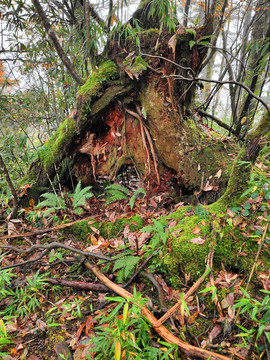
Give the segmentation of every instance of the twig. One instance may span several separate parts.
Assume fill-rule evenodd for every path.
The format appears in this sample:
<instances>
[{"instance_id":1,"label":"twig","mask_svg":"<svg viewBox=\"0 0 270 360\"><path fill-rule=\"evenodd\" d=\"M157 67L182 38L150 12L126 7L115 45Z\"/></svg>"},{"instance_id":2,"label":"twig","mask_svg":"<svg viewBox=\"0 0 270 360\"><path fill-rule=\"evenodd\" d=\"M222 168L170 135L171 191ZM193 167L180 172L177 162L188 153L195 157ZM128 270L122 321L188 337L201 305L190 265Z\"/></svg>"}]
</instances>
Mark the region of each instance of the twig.
<instances>
[{"instance_id":1,"label":"twig","mask_svg":"<svg viewBox=\"0 0 270 360\"><path fill-rule=\"evenodd\" d=\"M152 55L144 53L141 53L141 56L146 56L148 57L161 59L166 61L169 62L177 67L181 68L183 70L190 71L192 74L194 78L194 73L192 68L188 67L185 67L180 65L173 61L162 56Z\"/></svg>"},{"instance_id":2,"label":"twig","mask_svg":"<svg viewBox=\"0 0 270 360\"><path fill-rule=\"evenodd\" d=\"M184 354L192 358L208 359L215 360L231 360L228 357L218 354L209 351L204 349L193 346L181 340L172 334L163 326L159 326L161 327L155 328L156 332L166 341L170 343L176 344ZM85 266L88 268L98 277L101 282L112 290L119 295L127 299L130 299L134 296L129 292L115 284L104 275L98 268L98 267L86 261ZM156 317L146 308L148 307L143 307L141 310L143 315L153 326L157 321Z\"/></svg>"},{"instance_id":3,"label":"twig","mask_svg":"<svg viewBox=\"0 0 270 360\"><path fill-rule=\"evenodd\" d=\"M153 257L154 253L153 253L145 259L141 265L131 277L125 284L124 287L125 288L130 285L133 281L140 273L144 268L145 266L152 257Z\"/></svg>"},{"instance_id":4,"label":"twig","mask_svg":"<svg viewBox=\"0 0 270 360\"><path fill-rule=\"evenodd\" d=\"M199 81L203 82L207 82L214 83L222 85L229 84L233 84L243 88L244 89L254 98L258 101L265 107L269 114L270 114L270 108L267 104L262 98L258 96L253 92L251 90L249 87L242 83L237 81L228 80L224 81L214 80L213 79L201 78L193 77L195 78L187 78L180 75L164 75L163 78L173 78L181 80L196 82Z\"/></svg>"},{"instance_id":5,"label":"twig","mask_svg":"<svg viewBox=\"0 0 270 360\"><path fill-rule=\"evenodd\" d=\"M233 134L235 134L235 132L230 126L223 122L221 120L214 116L200 109L197 109L198 114L204 117L207 117L213 120L221 127L222 127L227 130Z\"/></svg>"},{"instance_id":6,"label":"twig","mask_svg":"<svg viewBox=\"0 0 270 360\"><path fill-rule=\"evenodd\" d=\"M43 257L49 253L49 251L47 248L41 255L36 258L24 261L20 263L14 263L16 264L1 267L1 270L4 270L17 267L20 266L22 266L26 264L34 263L38 261L43 258Z\"/></svg>"},{"instance_id":7,"label":"twig","mask_svg":"<svg viewBox=\"0 0 270 360\"><path fill-rule=\"evenodd\" d=\"M52 278L45 278L45 280L53 284L57 285L70 287L83 290L88 290L88 291L92 290L96 291L107 292L108 290L107 286L100 284L93 283L80 281L76 281L64 279L62 279L56 278L58 279Z\"/></svg>"},{"instance_id":8,"label":"twig","mask_svg":"<svg viewBox=\"0 0 270 360\"><path fill-rule=\"evenodd\" d=\"M8 169L7 169L1 154L0 155L0 167L2 167L5 178L11 192L13 197L14 203L13 209L11 213L8 217L9 220L15 217L16 217L19 205L18 203L18 199L17 194L12 181L9 175Z\"/></svg>"}]
</instances>

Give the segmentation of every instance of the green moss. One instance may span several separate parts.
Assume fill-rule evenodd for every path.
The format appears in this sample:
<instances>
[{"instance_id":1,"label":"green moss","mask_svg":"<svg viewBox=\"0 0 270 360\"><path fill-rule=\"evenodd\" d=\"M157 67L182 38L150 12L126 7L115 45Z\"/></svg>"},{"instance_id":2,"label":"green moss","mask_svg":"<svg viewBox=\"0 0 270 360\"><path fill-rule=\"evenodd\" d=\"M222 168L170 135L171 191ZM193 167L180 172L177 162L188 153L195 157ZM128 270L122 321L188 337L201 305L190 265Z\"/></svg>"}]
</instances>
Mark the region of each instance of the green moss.
<instances>
[{"instance_id":1,"label":"green moss","mask_svg":"<svg viewBox=\"0 0 270 360\"><path fill-rule=\"evenodd\" d=\"M163 265L167 271L172 276L179 276L179 273L190 273L194 281L205 271L205 260L209 252L210 247L214 245L214 269L219 268L222 262L228 271L235 271L245 273L249 273L254 261L254 255L257 250L257 242L246 237L245 233L248 229L235 228L226 221L229 218L226 207L223 203L218 201L206 207L200 206L193 209L189 206L184 207L169 215L167 218L178 220L178 224L174 228L170 228L169 246L171 250L162 260ZM269 256L261 254L259 268L269 268ZM190 239L200 237L205 239L205 243L200 245L195 243L191 243ZM198 225L201 230L199 234L193 234L192 231ZM247 253L242 257L241 252ZM178 229L182 229L181 232L177 232Z\"/></svg>"},{"instance_id":2,"label":"green moss","mask_svg":"<svg viewBox=\"0 0 270 360\"><path fill-rule=\"evenodd\" d=\"M110 61L106 61L105 63L101 64L98 70L90 75L85 84L80 88L78 92L78 96L85 95L86 95L91 98L97 96L98 92L102 89L103 84L109 80L113 80L118 78L119 77L118 68L116 64L114 62Z\"/></svg>"},{"instance_id":3,"label":"green moss","mask_svg":"<svg viewBox=\"0 0 270 360\"><path fill-rule=\"evenodd\" d=\"M48 335L45 342L46 347L49 351L54 353L55 351L54 349L56 344L65 342L66 336L66 335L64 330L59 329L59 331L56 331L55 329L53 330L49 330ZM45 352L43 355L45 360L49 359L49 357Z\"/></svg>"},{"instance_id":4,"label":"green moss","mask_svg":"<svg viewBox=\"0 0 270 360\"><path fill-rule=\"evenodd\" d=\"M125 225L130 224L130 231L136 231L142 228L144 224L144 220L138 215L135 215L128 218L127 217L123 217L118 219L114 222L111 222L103 225L100 229L100 233L103 237L108 239L113 238L119 236L120 233L123 232Z\"/></svg>"},{"instance_id":5,"label":"green moss","mask_svg":"<svg viewBox=\"0 0 270 360\"><path fill-rule=\"evenodd\" d=\"M114 85L106 89L101 98L96 101L95 102L92 107L91 112L91 116L95 115L107 107L117 96L126 94L127 93L132 90L133 86L134 85L129 85L125 86L121 85Z\"/></svg>"},{"instance_id":6,"label":"green moss","mask_svg":"<svg viewBox=\"0 0 270 360\"><path fill-rule=\"evenodd\" d=\"M217 201L217 205L222 204L233 204L239 202L240 197L246 190L249 183L251 171L251 162L247 163L246 150L245 146L243 146L233 164L228 184L225 192L221 198Z\"/></svg>"},{"instance_id":7,"label":"green moss","mask_svg":"<svg viewBox=\"0 0 270 360\"><path fill-rule=\"evenodd\" d=\"M138 56L133 60L130 58L124 60L123 64L132 74L133 75L138 79L138 78L143 72L143 71L147 70L148 65L147 62L142 59L142 57Z\"/></svg>"},{"instance_id":8,"label":"green moss","mask_svg":"<svg viewBox=\"0 0 270 360\"><path fill-rule=\"evenodd\" d=\"M264 136L270 131L270 115L267 110L264 115L257 125L248 132L248 137L250 140L261 135Z\"/></svg>"},{"instance_id":9,"label":"green moss","mask_svg":"<svg viewBox=\"0 0 270 360\"><path fill-rule=\"evenodd\" d=\"M45 170L50 169L54 163L56 164L62 159L64 150L71 142L74 136L76 135L74 119L70 117L65 120L59 127L58 129L50 138L44 145L39 152L39 157L43 165Z\"/></svg>"},{"instance_id":10,"label":"green moss","mask_svg":"<svg viewBox=\"0 0 270 360\"><path fill-rule=\"evenodd\" d=\"M123 231L126 224L130 224L130 231L136 231L140 229L144 226L144 221L139 215L135 215L130 217L124 217L120 218L113 222L107 222L103 223L95 222L91 222L89 225L89 220L82 221L73 225L69 228L62 230L67 233L72 233L77 239L86 241L91 233L93 233L93 231L90 226L91 226L99 230L102 237L109 239L116 237Z\"/></svg>"}]
</instances>

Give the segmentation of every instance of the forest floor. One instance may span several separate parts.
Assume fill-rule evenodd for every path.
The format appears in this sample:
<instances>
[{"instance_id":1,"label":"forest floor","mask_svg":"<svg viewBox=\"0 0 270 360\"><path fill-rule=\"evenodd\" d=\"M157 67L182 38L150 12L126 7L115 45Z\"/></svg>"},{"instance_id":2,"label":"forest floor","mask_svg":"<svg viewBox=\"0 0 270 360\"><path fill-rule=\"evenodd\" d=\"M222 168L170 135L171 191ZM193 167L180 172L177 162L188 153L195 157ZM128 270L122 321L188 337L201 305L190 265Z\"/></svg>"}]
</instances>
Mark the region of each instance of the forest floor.
<instances>
[{"instance_id":1,"label":"forest floor","mask_svg":"<svg viewBox=\"0 0 270 360\"><path fill-rule=\"evenodd\" d=\"M211 271L170 317L163 325L184 342L229 358L242 359L268 359L270 339L270 261L270 235L268 228L270 201L270 171L268 154L264 153L255 165L251 184L244 202L228 207L217 216L210 211L205 215L207 207L202 204L188 205L182 201L178 202L170 195L166 186L145 193L132 176L104 198L94 195L81 207L83 214L76 214L75 207L69 206L66 198L66 208L55 206L48 216L43 216L49 207L33 208L22 209L17 219L8 221L8 231L2 227L1 245L0 334L0 352L3 359L26 359L30 360L55 359L87 359L103 359L107 358L124 359L151 359L188 358L163 341L139 314L144 302L138 298L141 293L150 311L159 318L185 295L202 275L204 269L197 266L195 271L192 267L198 260L192 256L192 249L186 253L185 265L178 265L179 271L170 272L162 259L172 251L172 242L183 230L182 224L197 216L185 233L189 232L188 240L194 248L203 249L208 235L202 228L218 219L219 227L215 235L222 242L242 245L232 247L241 261L246 258L253 259L246 267L220 260L212 262ZM110 280L134 294L134 300L127 303L118 296L113 301L114 293L98 280L86 264L95 263ZM90 253L112 258L113 262L91 258ZM6 209L2 208L0 216L4 218ZM241 314L237 316L237 310L241 304ZM128 191L122 192L124 184ZM137 195L131 198L138 188ZM253 263L255 270L251 273Z\"/></svg>"}]
</instances>

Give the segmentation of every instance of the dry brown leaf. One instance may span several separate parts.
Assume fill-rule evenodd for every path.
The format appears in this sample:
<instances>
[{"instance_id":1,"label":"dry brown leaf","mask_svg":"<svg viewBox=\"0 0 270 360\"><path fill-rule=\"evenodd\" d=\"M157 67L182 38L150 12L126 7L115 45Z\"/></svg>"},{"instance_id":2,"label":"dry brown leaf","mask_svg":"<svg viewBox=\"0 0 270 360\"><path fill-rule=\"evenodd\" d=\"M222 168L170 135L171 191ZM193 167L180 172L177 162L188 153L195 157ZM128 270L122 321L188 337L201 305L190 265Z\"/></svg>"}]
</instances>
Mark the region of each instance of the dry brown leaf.
<instances>
[{"instance_id":1,"label":"dry brown leaf","mask_svg":"<svg viewBox=\"0 0 270 360\"><path fill-rule=\"evenodd\" d=\"M219 325L215 325L214 327L209 334L209 339L212 343L212 340L216 338L222 331L222 327Z\"/></svg>"},{"instance_id":2,"label":"dry brown leaf","mask_svg":"<svg viewBox=\"0 0 270 360\"><path fill-rule=\"evenodd\" d=\"M201 188L202 190L206 192L206 191L210 191L213 190L214 186L212 185L210 185L209 181L207 181L205 186Z\"/></svg>"}]
</instances>

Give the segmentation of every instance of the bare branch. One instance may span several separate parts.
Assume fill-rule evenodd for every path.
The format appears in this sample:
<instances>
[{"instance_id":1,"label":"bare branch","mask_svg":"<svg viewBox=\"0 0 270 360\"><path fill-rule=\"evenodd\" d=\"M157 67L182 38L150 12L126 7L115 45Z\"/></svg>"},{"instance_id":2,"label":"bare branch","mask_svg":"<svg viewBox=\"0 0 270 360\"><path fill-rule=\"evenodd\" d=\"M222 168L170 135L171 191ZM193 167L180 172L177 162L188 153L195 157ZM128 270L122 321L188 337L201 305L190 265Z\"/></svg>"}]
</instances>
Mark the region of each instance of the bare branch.
<instances>
[{"instance_id":1,"label":"bare branch","mask_svg":"<svg viewBox=\"0 0 270 360\"><path fill-rule=\"evenodd\" d=\"M165 75L167 76L163 76L163 78L172 78L176 79L194 82L206 82L215 83L221 85L230 84L234 84L246 90L250 95L251 96L261 103L266 109L270 115L270 108L267 104L263 99L252 92L249 87L242 83L241 82L229 80L225 81L214 80L203 78L186 78L180 75Z\"/></svg>"},{"instance_id":2,"label":"bare branch","mask_svg":"<svg viewBox=\"0 0 270 360\"><path fill-rule=\"evenodd\" d=\"M47 244L36 244L32 246L25 250L23 249L17 248L13 246L9 245L0 245L0 248L5 249L12 251L14 251L20 253L29 254L33 252L37 249L43 249L50 250L56 248L62 248L67 250L78 254L84 256L88 256L107 261L112 262L114 262L114 260L107 256L91 252L83 251L61 243L56 242L52 242L52 243L45 245ZM22 265L23 263L19 264Z\"/></svg>"}]
</instances>

